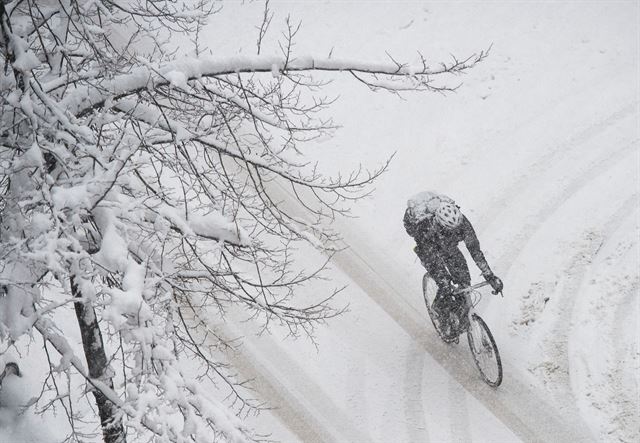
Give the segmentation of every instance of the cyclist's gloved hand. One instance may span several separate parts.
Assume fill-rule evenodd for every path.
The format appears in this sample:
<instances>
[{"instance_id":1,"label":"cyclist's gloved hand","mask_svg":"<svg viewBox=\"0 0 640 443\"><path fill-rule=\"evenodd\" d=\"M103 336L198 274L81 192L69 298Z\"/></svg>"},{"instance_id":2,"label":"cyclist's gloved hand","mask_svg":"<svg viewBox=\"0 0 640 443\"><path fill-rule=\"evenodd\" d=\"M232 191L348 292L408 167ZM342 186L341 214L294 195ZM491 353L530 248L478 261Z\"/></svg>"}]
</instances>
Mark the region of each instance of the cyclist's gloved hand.
<instances>
[{"instance_id":1,"label":"cyclist's gloved hand","mask_svg":"<svg viewBox=\"0 0 640 443\"><path fill-rule=\"evenodd\" d=\"M503 284L501 280L496 276L493 273L489 273L484 275L485 280L492 286L494 294L496 294L502 292L503 288Z\"/></svg>"}]
</instances>

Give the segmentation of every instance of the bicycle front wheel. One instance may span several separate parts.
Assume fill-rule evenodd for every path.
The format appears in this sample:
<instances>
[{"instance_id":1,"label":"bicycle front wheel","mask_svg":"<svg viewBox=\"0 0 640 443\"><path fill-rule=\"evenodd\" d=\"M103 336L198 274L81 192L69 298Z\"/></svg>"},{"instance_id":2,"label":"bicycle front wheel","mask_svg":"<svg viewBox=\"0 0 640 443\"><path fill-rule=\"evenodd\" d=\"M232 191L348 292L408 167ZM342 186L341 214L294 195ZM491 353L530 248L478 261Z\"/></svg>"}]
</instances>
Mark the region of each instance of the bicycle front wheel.
<instances>
[{"instance_id":1,"label":"bicycle front wheel","mask_svg":"<svg viewBox=\"0 0 640 443\"><path fill-rule=\"evenodd\" d=\"M501 360L497 346L493 337L488 327L481 317L473 313L467 333L469 345L474 361L485 382L492 387L496 387L501 384L503 375Z\"/></svg>"}]
</instances>

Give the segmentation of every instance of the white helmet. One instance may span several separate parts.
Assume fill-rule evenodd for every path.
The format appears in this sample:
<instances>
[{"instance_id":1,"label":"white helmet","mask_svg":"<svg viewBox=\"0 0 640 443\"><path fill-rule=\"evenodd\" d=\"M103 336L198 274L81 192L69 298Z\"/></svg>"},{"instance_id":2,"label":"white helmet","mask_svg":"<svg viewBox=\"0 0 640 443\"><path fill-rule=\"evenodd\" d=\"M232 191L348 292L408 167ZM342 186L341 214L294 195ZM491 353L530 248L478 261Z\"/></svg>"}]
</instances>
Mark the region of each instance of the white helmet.
<instances>
[{"instance_id":1,"label":"white helmet","mask_svg":"<svg viewBox=\"0 0 640 443\"><path fill-rule=\"evenodd\" d=\"M442 202L436 211L435 216L437 223L442 226L449 229L454 229L460 226L462 222L463 218L462 214L459 209L454 203L446 202Z\"/></svg>"}]
</instances>

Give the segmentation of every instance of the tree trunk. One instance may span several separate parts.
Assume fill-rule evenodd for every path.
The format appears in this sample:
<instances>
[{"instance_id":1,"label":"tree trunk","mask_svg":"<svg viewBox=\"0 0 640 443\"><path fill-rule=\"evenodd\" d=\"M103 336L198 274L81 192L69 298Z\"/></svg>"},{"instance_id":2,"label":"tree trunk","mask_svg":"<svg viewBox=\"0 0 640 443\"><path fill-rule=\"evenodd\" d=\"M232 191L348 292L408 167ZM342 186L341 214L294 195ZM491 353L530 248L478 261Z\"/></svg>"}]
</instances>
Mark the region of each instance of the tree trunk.
<instances>
[{"instance_id":1,"label":"tree trunk","mask_svg":"<svg viewBox=\"0 0 640 443\"><path fill-rule=\"evenodd\" d=\"M94 308L81 302L74 302L75 310L82 337L83 347L88 367L90 377L102 381L113 389L113 382L111 377L105 374L108 364L101 333ZM98 409L105 443L126 443L126 438L123 425L117 417L117 410L104 394L95 388L93 391ZM76 298L81 298L82 296L72 276L71 281L72 294Z\"/></svg>"}]
</instances>

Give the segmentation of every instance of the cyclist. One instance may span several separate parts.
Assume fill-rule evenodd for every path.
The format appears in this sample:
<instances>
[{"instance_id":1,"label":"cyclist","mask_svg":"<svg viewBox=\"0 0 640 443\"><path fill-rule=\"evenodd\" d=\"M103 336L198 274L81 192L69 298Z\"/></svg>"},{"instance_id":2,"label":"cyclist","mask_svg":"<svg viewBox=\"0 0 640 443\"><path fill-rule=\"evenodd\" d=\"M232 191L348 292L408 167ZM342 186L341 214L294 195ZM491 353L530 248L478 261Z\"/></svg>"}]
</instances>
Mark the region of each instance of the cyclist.
<instances>
[{"instance_id":1,"label":"cyclist","mask_svg":"<svg viewBox=\"0 0 640 443\"><path fill-rule=\"evenodd\" d=\"M423 192L409 199L404 217L404 225L407 233L415 239L417 245L414 250L432 279L436 282L438 289L433 305L434 312L441 317L445 312L446 306L444 301L453 291L452 282L462 288L470 286L471 280L468 265L458 245L462 240L486 281L491 285L495 293L501 292L503 288L503 283L491 270L485 258L474 230L468 219L461 213L459 208L451 198L434 192Z\"/></svg>"}]
</instances>

